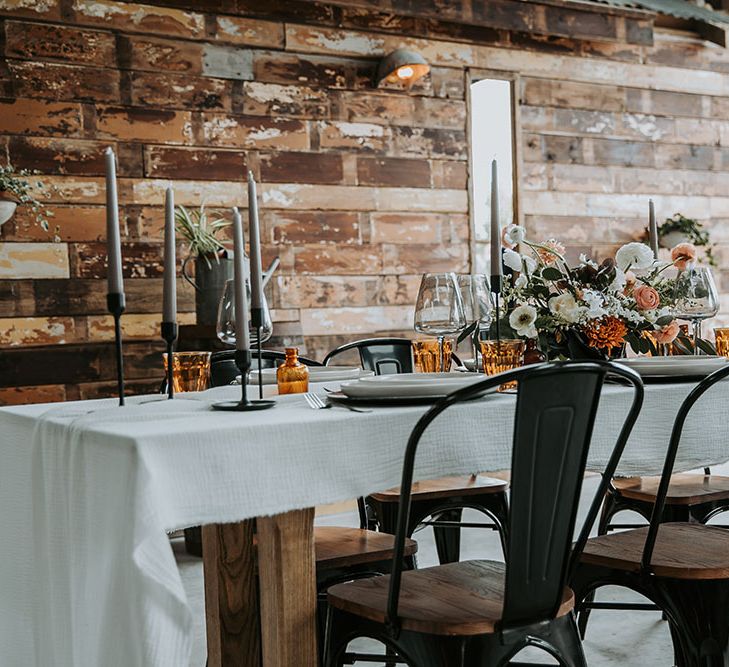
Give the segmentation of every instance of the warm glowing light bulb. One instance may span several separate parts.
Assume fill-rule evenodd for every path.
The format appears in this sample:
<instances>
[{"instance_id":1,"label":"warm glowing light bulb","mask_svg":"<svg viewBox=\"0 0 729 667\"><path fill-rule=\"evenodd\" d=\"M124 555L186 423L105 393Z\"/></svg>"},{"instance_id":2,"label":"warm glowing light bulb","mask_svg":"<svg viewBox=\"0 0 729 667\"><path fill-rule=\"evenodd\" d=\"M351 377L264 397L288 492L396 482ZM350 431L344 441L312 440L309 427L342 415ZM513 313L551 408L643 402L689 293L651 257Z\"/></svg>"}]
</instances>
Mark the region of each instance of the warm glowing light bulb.
<instances>
[{"instance_id":1,"label":"warm glowing light bulb","mask_svg":"<svg viewBox=\"0 0 729 667\"><path fill-rule=\"evenodd\" d=\"M397 69L397 76L401 79L408 79L412 77L414 73L413 67L409 66L403 66Z\"/></svg>"}]
</instances>

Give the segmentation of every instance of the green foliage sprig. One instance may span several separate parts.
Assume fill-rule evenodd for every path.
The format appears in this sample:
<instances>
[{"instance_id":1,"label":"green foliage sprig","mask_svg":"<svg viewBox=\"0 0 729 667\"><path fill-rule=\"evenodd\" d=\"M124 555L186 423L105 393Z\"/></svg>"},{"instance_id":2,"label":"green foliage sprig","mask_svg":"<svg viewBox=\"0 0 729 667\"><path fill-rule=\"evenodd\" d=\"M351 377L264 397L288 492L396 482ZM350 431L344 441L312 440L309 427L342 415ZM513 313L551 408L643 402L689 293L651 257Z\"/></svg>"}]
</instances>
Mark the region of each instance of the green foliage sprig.
<instances>
[{"instance_id":1,"label":"green foliage sprig","mask_svg":"<svg viewBox=\"0 0 729 667\"><path fill-rule=\"evenodd\" d=\"M48 218L53 216L52 212L41 204L32 194L32 186L27 177L40 172L25 169L17 170L10 164L0 167L0 192L8 193L22 206L29 208L34 218L45 231L49 230ZM42 181L36 181L36 187L43 187Z\"/></svg>"}]
</instances>

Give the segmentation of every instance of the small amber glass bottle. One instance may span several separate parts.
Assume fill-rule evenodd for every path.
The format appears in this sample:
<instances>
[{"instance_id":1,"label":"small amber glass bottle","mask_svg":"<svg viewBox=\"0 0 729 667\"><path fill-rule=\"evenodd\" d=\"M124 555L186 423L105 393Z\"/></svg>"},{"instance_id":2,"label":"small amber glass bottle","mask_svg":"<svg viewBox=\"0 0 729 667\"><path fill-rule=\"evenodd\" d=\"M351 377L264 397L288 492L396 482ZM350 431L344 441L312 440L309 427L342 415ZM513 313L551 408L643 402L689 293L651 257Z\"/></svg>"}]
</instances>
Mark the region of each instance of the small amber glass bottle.
<instances>
[{"instance_id":1,"label":"small amber glass bottle","mask_svg":"<svg viewBox=\"0 0 729 667\"><path fill-rule=\"evenodd\" d=\"M287 394L304 393L308 391L309 372L308 367L300 362L298 358L298 348L285 348L286 360L277 368L277 382L279 394Z\"/></svg>"}]
</instances>

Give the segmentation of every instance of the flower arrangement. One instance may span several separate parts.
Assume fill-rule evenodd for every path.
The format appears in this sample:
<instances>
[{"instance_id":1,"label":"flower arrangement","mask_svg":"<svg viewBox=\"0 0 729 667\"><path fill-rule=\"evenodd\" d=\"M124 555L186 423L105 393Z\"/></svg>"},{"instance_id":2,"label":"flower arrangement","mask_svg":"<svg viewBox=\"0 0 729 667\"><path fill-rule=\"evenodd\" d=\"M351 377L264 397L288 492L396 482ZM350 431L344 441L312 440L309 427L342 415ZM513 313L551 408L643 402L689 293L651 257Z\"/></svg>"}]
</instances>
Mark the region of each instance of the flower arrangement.
<instances>
[{"instance_id":1,"label":"flower arrangement","mask_svg":"<svg viewBox=\"0 0 729 667\"><path fill-rule=\"evenodd\" d=\"M656 352L656 344L671 344L679 334L679 326L672 314L678 298L676 279L668 275L667 269L674 267L680 271L696 260L696 248L686 242L672 249L671 262L659 262L646 244L634 242L623 245L613 257L598 263L582 254L578 266L569 266L564 255L564 246L553 238L538 244L529 240L523 227L511 224L502 231L503 263L514 272L504 281L502 299L504 306L499 325L506 335L538 339L540 347L550 358L611 357L621 353L627 343L637 353Z\"/></svg>"},{"instance_id":2,"label":"flower arrangement","mask_svg":"<svg viewBox=\"0 0 729 667\"><path fill-rule=\"evenodd\" d=\"M17 171L13 165L9 164L5 166L0 165L0 199L6 199L16 202L18 205L28 207L35 219L45 231L49 230L48 218L54 214L47 209L33 196L30 183L26 178L38 172L22 169ZM37 187L43 186L42 182L36 182Z\"/></svg>"}]
</instances>

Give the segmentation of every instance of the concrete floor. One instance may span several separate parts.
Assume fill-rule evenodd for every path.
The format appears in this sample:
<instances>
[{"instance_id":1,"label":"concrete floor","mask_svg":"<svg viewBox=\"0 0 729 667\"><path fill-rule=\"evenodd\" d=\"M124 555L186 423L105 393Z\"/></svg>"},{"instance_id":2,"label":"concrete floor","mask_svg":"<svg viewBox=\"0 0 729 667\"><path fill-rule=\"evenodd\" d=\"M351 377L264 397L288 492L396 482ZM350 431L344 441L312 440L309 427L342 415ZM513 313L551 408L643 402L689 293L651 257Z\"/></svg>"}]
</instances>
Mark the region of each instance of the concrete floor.
<instances>
[{"instance_id":1,"label":"concrete floor","mask_svg":"<svg viewBox=\"0 0 729 667\"><path fill-rule=\"evenodd\" d=\"M663 667L673 665L673 654L667 625L658 612L598 611L592 613L584 646L589 666L620 665L624 667ZM195 637L191 667L201 667L205 664L204 604L201 560L185 555L181 542L176 541L173 547L177 555L183 581L196 618ZM462 559L482 558L500 560L502 557L497 535L490 531L471 529L464 531L462 541ZM438 564L431 529L424 529L415 535L419 545L418 563L422 567ZM598 599L627 601L643 599L631 592L615 588L605 588L600 591ZM322 525L357 525L357 518L354 513L325 517L317 521ZM528 649L519 656L521 661L550 662L549 656L535 649ZM379 646L368 639L357 644L356 649L379 654ZM594 489L595 477L586 481L583 498ZM479 520L476 512L471 518L464 512L464 520ZM586 503L582 502L580 509L584 511ZM628 520L629 514L623 514L624 519Z\"/></svg>"}]
</instances>

